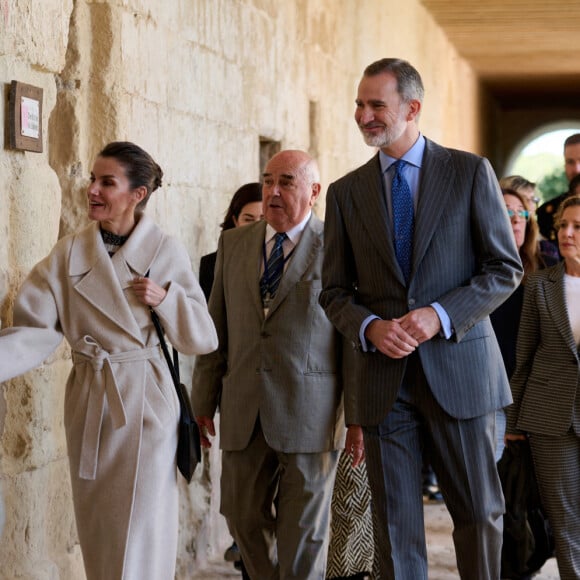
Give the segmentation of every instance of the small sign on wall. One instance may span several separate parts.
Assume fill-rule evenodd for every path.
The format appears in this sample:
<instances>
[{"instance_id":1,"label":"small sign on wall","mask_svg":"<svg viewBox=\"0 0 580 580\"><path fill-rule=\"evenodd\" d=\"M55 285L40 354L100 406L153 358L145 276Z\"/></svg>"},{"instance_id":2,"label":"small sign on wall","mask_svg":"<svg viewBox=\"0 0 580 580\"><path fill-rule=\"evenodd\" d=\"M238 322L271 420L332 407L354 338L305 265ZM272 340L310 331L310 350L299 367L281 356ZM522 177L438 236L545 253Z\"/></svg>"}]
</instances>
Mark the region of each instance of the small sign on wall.
<instances>
[{"instance_id":1,"label":"small sign on wall","mask_svg":"<svg viewBox=\"0 0 580 580\"><path fill-rule=\"evenodd\" d=\"M10 89L9 110L9 126L10 148L25 150L36 152L42 152L42 107L43 89L12 80Z\"/></svg>"}]
</instances>

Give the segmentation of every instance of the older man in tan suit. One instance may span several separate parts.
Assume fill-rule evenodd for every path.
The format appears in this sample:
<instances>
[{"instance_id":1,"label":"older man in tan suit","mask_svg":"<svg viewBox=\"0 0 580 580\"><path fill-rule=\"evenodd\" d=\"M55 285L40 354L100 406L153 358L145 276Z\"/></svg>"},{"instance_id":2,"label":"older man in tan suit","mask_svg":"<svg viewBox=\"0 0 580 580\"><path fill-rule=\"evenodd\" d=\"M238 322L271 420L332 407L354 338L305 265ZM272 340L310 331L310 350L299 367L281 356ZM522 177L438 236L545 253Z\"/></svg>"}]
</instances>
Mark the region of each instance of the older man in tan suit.
<instances>
[{"instance_id":1,"label":"older man in tan suit","mask_svg":"<svg viewBox=\"0 0 580 580\"><path fill-rule=\"evenodd\" d=\"M194 374L193 403L202 434L215 435L213 418L219 406L222 456L221 509L240 548L248 573L253 580L296 578L302 580L324 578L328 543L329 511L343 423L341 404L342 390L339 365L341 341L319 305L323 251L323 224L311 211L320 191L317 163L304 151L286 150L272 157L265 170L263 190L264 222L224 232L219 243L214 283L208 307L218 330L219 350L198 360ZM201 441L210 444L206 435Z\"/></svg>"}]
</instances>

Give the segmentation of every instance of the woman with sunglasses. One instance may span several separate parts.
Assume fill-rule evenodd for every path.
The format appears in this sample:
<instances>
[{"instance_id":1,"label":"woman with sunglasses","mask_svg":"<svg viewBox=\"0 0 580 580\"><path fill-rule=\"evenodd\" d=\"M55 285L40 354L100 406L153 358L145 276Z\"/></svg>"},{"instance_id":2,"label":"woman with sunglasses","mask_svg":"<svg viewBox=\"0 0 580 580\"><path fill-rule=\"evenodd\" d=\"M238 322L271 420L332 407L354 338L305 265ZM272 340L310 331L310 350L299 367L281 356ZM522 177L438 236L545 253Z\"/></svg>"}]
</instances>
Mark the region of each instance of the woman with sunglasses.
<instances>
[{"instance_id":1,"label":"woman with sunglasses","mask_svg":"<svg viewBox=\"0 0 580 580\"><path fill-rule=\"evenodd\" d=\"M520 285L508 299L497 309L491 315L491 319L499 344L508 377L512 375L515 365L516 341L523 303L524 285L528 276L535 271L555 264L558 260L551 256L541 253L539 242L539 229L533 213L529 209L526 197L522 194L512 189L504 188L502 191L507 213L510 219L515 241L524 269L524 276ZM498 447L496 451L496 460L500 459L503 449L503 441L505 429L505 415L502 410L497 417L497 435Z\"/></svg>"},{"instance_id":2,"label":"woman with sunglasses","mask_svg":"<svg viewBox=\"0 0 580 580\"><path fill-rule=\"evenodd\" d=\"M508 299L490 316L499 344L508 377L511 378L515 368L517 335L521 317L525 284L529 275L536 271L557 263L558 259L553 256L542 254L539 242L539 231L534 212L530 207L527 197L522 193L513 189L502 188L507 213L510 220L515 241L524 269L524 276L520 285ZM506 525L506 518L510 517L512 509L516 509L519 499L506 492L506 505L508 513L504 517L504 546L502 552L502 578L530 578L543 564L548 554L541 552L538 544L538 549L532 551L533 556L524 550L523 538L513 533L514 525ZM504 438L506 427L506 416L503 410L496 413L496 461L500 460L504 451ZM513 472L513 453L518 451L514 449L503 458L499 468L503 486L509 485L505 474L508 469ZM534 479L532 474L518 474L530 482ZM534 533L529 525L524 534L530 533ZM511 573L517 571L522 573L515 575Z\"/></svg>"}]
</instances>

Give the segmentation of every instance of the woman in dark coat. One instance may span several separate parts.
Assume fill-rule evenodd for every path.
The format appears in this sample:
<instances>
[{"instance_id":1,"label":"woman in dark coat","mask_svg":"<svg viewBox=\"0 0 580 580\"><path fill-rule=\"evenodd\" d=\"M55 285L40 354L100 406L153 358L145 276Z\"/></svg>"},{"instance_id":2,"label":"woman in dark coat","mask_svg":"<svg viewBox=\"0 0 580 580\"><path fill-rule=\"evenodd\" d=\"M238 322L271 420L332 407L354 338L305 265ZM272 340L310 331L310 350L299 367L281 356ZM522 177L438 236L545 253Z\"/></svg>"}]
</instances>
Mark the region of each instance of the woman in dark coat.
<instances>
[{"instance_id":1,"label":"woman in dark coat","mask_svg":"<svg viewBox=\"0 0 580 580\"><path fill-rule=\"evenodd\" d=\"M513 189L503 188L502 192L512 227L514 237L524 269L524 276L520 285L508 299L490 315L491 320L498 342L508 377L511 377L515 367L516 343L522 308L524 291L524 285L528 276L538 270L557 263L557 258L542 253L539 243L539 230L534 214L530 209L525 195ZM505 428L505 415L502 411L497 413L497 437L498 447L496 453L496 461L500 458L502 453Z\"/></svg>"}]
</instances>

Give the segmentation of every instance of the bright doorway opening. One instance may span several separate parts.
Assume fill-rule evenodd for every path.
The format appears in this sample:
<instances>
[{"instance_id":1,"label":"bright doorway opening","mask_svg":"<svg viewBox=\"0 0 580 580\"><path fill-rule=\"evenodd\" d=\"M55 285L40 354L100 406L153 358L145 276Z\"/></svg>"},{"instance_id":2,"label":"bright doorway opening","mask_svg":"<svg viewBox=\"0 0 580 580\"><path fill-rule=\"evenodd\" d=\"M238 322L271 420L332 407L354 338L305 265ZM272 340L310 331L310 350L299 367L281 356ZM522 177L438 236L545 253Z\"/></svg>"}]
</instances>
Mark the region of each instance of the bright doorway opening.
<instances>
[{"instance_id":1,"label":"bright doorway opening","mask_svg":"<svg viewBox=\"0 0 580 580\"><path fill-rule=\"evenodd\" d=\"M568 184L564 172L564 161L563 152L565 139L574 133L580 133L580 122L562 122L542 127L522 141L506 164L506 175L520 175L537 184L537 189L544 202L568 190Z\"/></svg>"}]
</instances>

